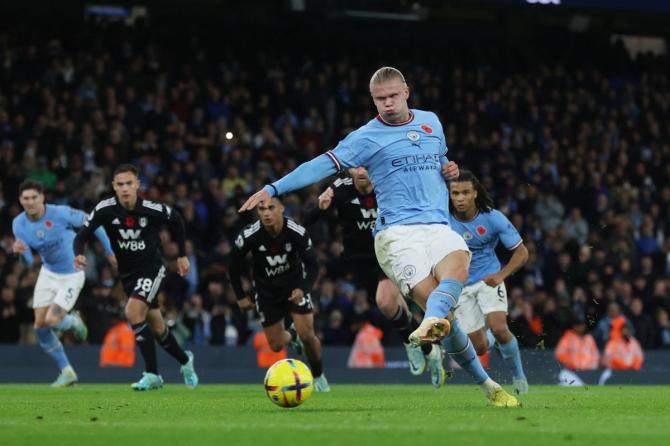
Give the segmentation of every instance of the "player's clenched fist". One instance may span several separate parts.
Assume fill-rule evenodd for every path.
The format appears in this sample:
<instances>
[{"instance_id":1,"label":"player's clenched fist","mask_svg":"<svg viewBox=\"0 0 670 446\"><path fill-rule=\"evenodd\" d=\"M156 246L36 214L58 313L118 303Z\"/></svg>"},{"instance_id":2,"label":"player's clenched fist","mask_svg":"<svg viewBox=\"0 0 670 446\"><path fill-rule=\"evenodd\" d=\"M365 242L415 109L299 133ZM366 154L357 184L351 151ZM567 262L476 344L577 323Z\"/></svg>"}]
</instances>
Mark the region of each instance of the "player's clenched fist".
<instances>
[{"instance_id":1,"label":"player's clenched fist","mask_svg":"<svg viewBox=\"0 0 670 446\"><path fill-rule=\"evenodd\" d=\"M13 242L12 249L13 253L21 255L25 252L27 248L25 244L22 240L17 239L14 243Z\"/></svg>"},{"instance_id":2,"label":"player's clenched fist","mask_svg":"<svg viewBox=\"0 0 670 446\"><path fill-rule=\"evenodd\" d=\"M290 301L296 304L298 304L302 301L304 297L304 293L302 289L298 288L297 288L292 291L290 298L289 296Z\"/></svg>"},{"instance_id":3,"label":"player's clenched fist","mask_svg":"<svg viewBox=\"0 0 670 446\"><path fill-rule=\"evenodd\" d=\"M443 166L442 167L442 173L444 178L448 181L455 180L460 175L458 164L453 161L451 161Z\"/></svg>"},{"instance_id":4,"label":"player's clenched fist","mask_svg":"<svg viewBox=\"0 0 670 446\"><path fill-rule=\"evenodd\" d=\"M74 259L74 268L80 270L85 268L87 263L86 258L84 255L77 255Z\"/></svg>"}]
</instances>

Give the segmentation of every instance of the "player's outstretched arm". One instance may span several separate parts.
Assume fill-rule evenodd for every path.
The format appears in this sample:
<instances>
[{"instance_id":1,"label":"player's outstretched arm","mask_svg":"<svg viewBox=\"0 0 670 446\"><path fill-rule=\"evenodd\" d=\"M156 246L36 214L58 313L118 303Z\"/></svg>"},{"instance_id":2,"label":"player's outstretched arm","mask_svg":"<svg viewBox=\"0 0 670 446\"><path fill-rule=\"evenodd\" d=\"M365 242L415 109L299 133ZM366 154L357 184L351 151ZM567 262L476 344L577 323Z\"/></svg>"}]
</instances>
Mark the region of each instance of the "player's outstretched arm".
<instances>
[{"instance_id":1,"label":"player's outstretched arm","mask_svg":"<svg viewBox=\"0 0 670 446\"><path fill-rule=\"evenodd\" d=\"M323 154L303 164L302 164L289 174L274 183L265 186L262 190L257 192L246 201L238 211L242 212L253 209L257 205L268 200L273 197L306 187L338 172L332 157L325 154Z\"/></svg>"}]
</instances>

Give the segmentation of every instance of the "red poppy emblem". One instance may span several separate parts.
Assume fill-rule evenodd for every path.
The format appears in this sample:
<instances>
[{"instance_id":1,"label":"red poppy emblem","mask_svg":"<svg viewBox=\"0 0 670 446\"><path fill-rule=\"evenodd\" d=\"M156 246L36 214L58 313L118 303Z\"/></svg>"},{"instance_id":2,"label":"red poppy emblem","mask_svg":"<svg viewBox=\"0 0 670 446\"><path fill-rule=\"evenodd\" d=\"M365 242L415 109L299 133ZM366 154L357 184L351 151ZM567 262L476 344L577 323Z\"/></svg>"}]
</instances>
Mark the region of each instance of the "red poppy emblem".
<instances>
[{"instance_id":1,"label":"red poppy emblem","mask_svg":"<svg viewBox=\"0 0 670 446\"><path fill-rule=\"evenodd\" d=\"M133 217L127 216L125 219L125 225L128 227L134 227L135 223L135 221Z\"/></svg>"},{"instance_id":2,"label":"red poppy emblem","mask_svg":"<svg viewBox=\"0 0 670 446\"><path fill-rule=\"evenodd\" d=\"M281 249L280 245L276 244L272 244L270 247L270 252L274 254L275 254L281 251Z\"/></svg>"},{"instance_id":3,"label":"red poppy emblem","mask_svg":"<svg viewBox=\"0 0 670 446\"><path fill-rule=\"evenodd\" d=\"M50 220L46 220L44 223L47 229L51 229L53 226L53 222Z\"/></svg>"},{"instance_id":4,"label":"red poppy emblem","mask_svg":"<svg viewBox=\"0 0 670 446\"><path fill-rule=\"evenodd\" d=\"M483 226L478 226L476 229L477 233L482 236L486 234L487 233L487 229Z\"/></svg>"},{"instance_id":5,"label":"red poppy emblem","mask_svg":"<svg viewBox=\"0 0 670 446\"><path fill-rule=\"evenodd\" d=\"M424 124L420 126L422 130L429 134L431 134L433 131L431 127L425 124Z\"/></svg>"},{"instance_id":6,"label":"red poppy emblem","mask_svg":"<svg viewBox=\"0 0 670 446\"><path fill-rule=\"evenodd\" d=\"M374 196L368 196L363 199L363 206L367 209L376 207L375 198Z\"/></svg>"}]
</instances>

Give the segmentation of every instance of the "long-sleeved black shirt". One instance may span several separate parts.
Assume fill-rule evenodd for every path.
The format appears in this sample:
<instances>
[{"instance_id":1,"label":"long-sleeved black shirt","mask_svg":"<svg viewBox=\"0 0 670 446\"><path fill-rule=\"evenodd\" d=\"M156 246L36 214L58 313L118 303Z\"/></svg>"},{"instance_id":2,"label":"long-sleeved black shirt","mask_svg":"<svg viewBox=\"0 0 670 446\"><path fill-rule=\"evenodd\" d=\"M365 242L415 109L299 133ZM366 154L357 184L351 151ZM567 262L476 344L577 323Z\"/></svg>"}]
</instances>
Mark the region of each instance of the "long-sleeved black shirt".
<instances>
[{"instance_id":1,"label":"long-sleeved black shirt","mask_svg":"<svg viewBox=\"0 0 670 446\"><path fill-rule=\"evenodd\" d=\"M318 274L318 264L312 248L312 242L305 228L288 218L284 218L284 224L280 233L275 238L264 228L260 221L255 222L242 230L236 239L231 258L231 262L229 270L231 282L238 299L242 299L249 294L244 292L241 281L243 264L247 253L251 251L252 255L252 278L257 289L261 289L267 292L299 288L306 293L310 292Z\"/></svg>"},{"instance_id":2,"label":"long-sleeved black shirt","mask_svg":"<svg viewBox=\"0 0 670 446\"><path fill-rule=\"evenodd\" d=\"M161 227L165 224L169 225L178 245L179 256L185 256L185 230L183 220L177 211L164 204L138 198L135 208L131 210L126 209L120 205L115 197L99 202L73 241L75 255L83 254L85 244L97 227L103 226L109 238L118 263L119 273L121 277L144 266L153 265L162 261L160 249L161 242L160 237Z\"/></svg>"}]
</instances>

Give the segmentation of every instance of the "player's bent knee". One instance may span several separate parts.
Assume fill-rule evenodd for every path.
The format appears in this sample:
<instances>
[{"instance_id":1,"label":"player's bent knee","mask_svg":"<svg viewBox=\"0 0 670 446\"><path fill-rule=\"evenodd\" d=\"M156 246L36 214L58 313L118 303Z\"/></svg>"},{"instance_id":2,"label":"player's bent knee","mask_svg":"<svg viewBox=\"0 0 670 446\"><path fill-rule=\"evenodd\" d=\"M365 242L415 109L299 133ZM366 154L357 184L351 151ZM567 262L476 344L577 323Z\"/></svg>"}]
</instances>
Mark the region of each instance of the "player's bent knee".
<instances>
[{"instance_id":1,"label":"player's bent knee","mask_svg":"<svg viewBox=\"0 0 670 446\"><path fill-rule=\"evenodd\" d=\"M487 345L479 343L473 343L476 353L479 356L486 354L488 350L487 347Z\"/></svg>"},{"instance_id":2,"label":"player's bent knee","mask_svg":"<svg viewBox=\"0 0 670 446\"><path fill-rule=\"evenodd\" d=\"M62 317L58 315L52 315L48 314L46 318L46 326L52 326L56 325L60 323L62 319Z\"/></svg>"},{"instance_id":3,"label":"player's bent knee","mask_svg":"<svg viewBox=\"0 0 670 446\"><path fill-rule=\"evenodd\" d=\"M277 342L269 341L269 345L271 350L274 352L279 352L283 350L285 346L285 345L279 342Z\"/></svg>"},{"instance_id":4,"label":"player's bent knee","mask_svg":"<svg viewBox=\"0 0 670 446\"><path fill-rule=\"evenodd\" d=\"M126 305L124 312L126 319L132 324L136 324L146 319L141 314L141 312L136 309Z\"/></svg>"},{"instance_id":5,"label":"player's bent knee","mask_svg":"<svg viewBox=\"0 0 670 446\"><path fill-rule=\"evenodd\" d=\"M387 295L377 295L376 298L376 303L380 311L385 315L391 313L396 314L398 304L395 298Z\"/></svg>"},{"instance_id":6,"label":"player's bent knee","mask_svg":"<svg viewBox=\"0 0 670 446\"><path fill-rule=\"evenodd\" d=\"M454 274L454 279L464 284L467 282L469 276L467 267L460 267L455 269Z\"/></svg>"}]
</instances>

